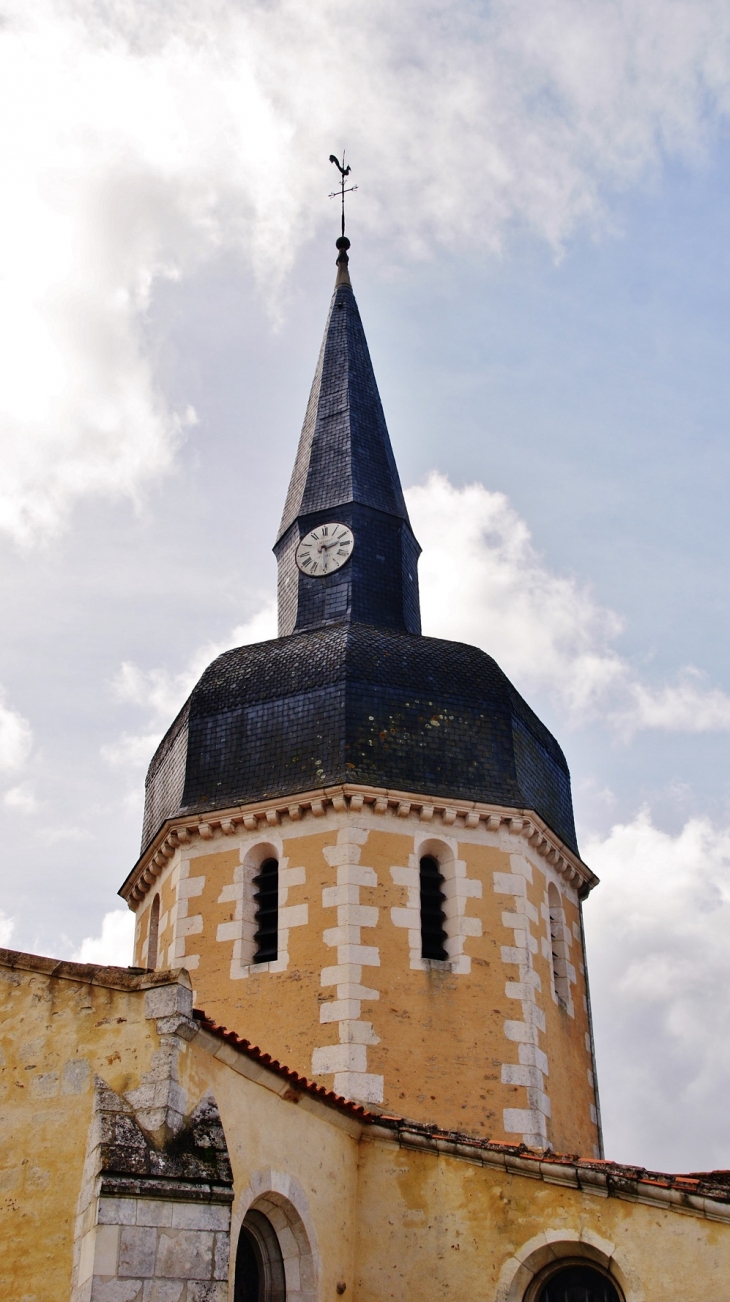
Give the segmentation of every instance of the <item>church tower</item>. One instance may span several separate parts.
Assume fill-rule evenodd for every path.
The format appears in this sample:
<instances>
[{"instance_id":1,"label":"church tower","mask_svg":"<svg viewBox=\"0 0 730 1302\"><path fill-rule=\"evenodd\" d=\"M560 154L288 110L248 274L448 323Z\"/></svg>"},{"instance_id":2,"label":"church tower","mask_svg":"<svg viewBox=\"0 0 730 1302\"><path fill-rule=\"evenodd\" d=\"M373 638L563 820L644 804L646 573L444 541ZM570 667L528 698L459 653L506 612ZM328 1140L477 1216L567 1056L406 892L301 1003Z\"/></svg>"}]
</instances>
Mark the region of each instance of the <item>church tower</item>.
<instances>
[{"instance_id":1,"label":"church tower","mask_svg":"<svg viewBox=\"0 0 730 1302\"><path fill-rule=\"evenodd\" d=\"M411 528L348 268L349 240L338 239L337 279L275 549L279 570L279 637L226 652L208 667L153 757L147 778L142 855L119 892L136 914L135 964L189 969L197 1003L211 1019L272 1052L279 1060L350 1099L444 1128L592 1156L601 1150L580 903L597 880L578 855L567 764L558 744L491 658L472 646L421 636L417 572L419 547Z\"/></svg>"}]
</instances>

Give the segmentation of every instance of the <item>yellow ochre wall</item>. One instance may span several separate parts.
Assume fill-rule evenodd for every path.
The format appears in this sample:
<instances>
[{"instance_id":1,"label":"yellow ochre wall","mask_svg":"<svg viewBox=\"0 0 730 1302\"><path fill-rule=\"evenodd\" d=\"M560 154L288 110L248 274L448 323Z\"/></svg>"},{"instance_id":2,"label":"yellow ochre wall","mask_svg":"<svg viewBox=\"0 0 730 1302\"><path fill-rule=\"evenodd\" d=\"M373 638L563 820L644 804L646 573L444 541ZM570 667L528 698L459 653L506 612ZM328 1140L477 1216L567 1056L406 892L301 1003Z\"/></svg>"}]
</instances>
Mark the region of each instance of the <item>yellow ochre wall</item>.
<instances>
[{"instance_id":1,"label":"yellow ochre wall","mask_svg":"<svg viewBox=\"0 0 730 1302\"><path fill-rule=\"evenodd\" d=\"M180 1047L179 1080L188 1116L204 1096L213 1097L220 1111L234 1173L233 1254L245 1210L272 1195L291 1224L296 1220L310 1248L309 1264L302 1258L302 1292L320 1302L382 1302L409 1297L438 1302L446 1296L478 1298L486 1302L522 1302L534 1272L557 1257L587 1257L609 1268L627 1302L660 1302L724 1297L730 1272L730 1228L723 1205L707 1204L709 1220L697 1211L681 1215L662 1204L643 1205L627 1186L626 1199L598 1197L572 1186L574 1168L532 1163L533 1177L465 1159L450 1151L399 1145L383 1127L365 1126L304 1094L204 1031ZM155 979L126 974L127 989L109 984L126 980L117 970L62 965L66 976L55 975L52 962L16 954L14 963L0 957L0 1010L2 1014L2 1124L0 1297L13 1302L62 1302L70 1296L73 1229L91 1117L93 1076L99 1076L121 1094L137 1088L159 1043L154 1020L145 1019L145 990ZM175 982L176 973L160 974L160 981ZM124 1296L124 1280L114 1296Z\"/></svg>"},{"instance_id":2,"label":"yellow ochre wall","mask_svg":"<svg viewBox=\"0 0 730 1302\"><path fill-rule=\"evenodd\" d=\"M361 1144L357 1253L358 1272L356 1292L358 1302L395 1302L407 1298L438 1302L446 1297L480 1299L484 1302L522 1302L532 1278L557 1258L584 1258L609 1270L627 1302L696 1302L727 1297L730 1274L730 1225L656 1206L596 1196L550 1182L474 1165L447 1154L412 1151L365 1137Z\"/></svg>"},{"instance_id":3,"label":"yellow ochre wall","mask_svg":"<svg viewBox=\"0 0 730 1302\"><path fill-rule=\"evenodd\" d=\"M77 979L55 975L51 960L4 953L0 955L0 1083L2 1135L0 1158L0 1296L6 1302L67 1302L71 1295L74 1231L92 1117L95 1077L123 1096L138 1088L161 1044L154 1019L145 1018L145 991L156 980L122 970L63 964L64 973L76 969ZM354 1233L359 1126L319 1104L285 1104L278 1095L233 1071L225 1062L227 1047L202 1034L190 1044L180 1044L179 1078L188 1115L206 1094L212 1094L220 1109L234 1177L233 1233L236 1240L242 1216L261 1188L278 1190L304 1212L305 1229L314 1246L320 1297L336 1298L336 1282L354 1279ZM175 982L177 973L159 974L163 983ZM129 1297L124 1280L113 1297ZM287 1088L278 1078L269 1078L275 1090ZM113 981L124 982L128 988L114 988Z\"/></svg>"},{"instance_id":4,"label":"yellow ochre wall","mask_svg":"<svg viewBox=\"0 0 730 1302\"><path fill-rule=\"evenodd\" d=\"M593 1157L598 1154L598 1134L578 896L573 887L522 837L484 825L465 827L463 817L450 827L366 808L283 820L247 833L241 825L181 845L137 909L135 963L145 965L150 906L156 892L162 893L158 966L185 966L191 973L197 1007L298 1071L344 1094L396 1113L449 1128ZM428 964L421 959L417 891L419 857L435 852L446 877L449 962ZM253 875L268 853L280 858L280 954L277 963L253 965ZM550 882L560 894L566 998L561 1001L555 990L547 890Z\"/></svg>"},{"instance_id":5,"label":"yellow ochre wall","mask_svg":"<svg viewBox=\"0 0 730 1302\"><path fill-rule=\"evenodd\" d=\"M11 1302L57 1302L70 1296L74 1226L92 1109L94 1075L101 1075L118 1094L136 1087L159 1043L153 1023L145 1021L143 997L137 991L139 982L122 970L119 977L129 988L115 989L90 979L71 981L53 979L50 960L38 960L39 971L16 969L0 962L0 1163L0 1297Z\"/></svg>"}]
</instances>

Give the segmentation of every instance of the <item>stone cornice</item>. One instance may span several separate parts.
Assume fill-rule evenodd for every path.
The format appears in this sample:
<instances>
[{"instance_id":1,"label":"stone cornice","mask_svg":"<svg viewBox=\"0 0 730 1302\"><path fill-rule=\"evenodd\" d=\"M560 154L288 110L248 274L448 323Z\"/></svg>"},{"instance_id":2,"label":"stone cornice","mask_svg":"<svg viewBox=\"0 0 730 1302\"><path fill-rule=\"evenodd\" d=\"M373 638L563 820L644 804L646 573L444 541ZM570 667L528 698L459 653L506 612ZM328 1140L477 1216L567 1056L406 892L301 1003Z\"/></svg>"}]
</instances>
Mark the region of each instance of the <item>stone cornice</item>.
<instances>
[{"instance_id":1,"label":"stone cornice","mask_svg":"<svg viewBox=\"0 0 730 1302\"><path fill-rule=\"evenodd\" d=\"M612 1197L730 1224L730 1189L721 1179L726 1172L695 1173L689 1176L668 1174L599 1159L594 1160L518 1147L425 1126L396 1117L381 1116L370 1120L363 1132L363 1137L391 1143L407 1149L429 1152L434 1155L444 1154L479 1165L501 1169L505 1174L523 1176L605 1198Z\"/></svg>"},{"instance_id":2,"label":"stone cornice","mask_svg":"<svg viewBox=\"0 0 730 1302\"><path fill-rule=\"evenodd\" d=\"M494 832L504 827L514 836L526 840L583 899L599 880L574 852L569 849L535 811L427 796L402 791L351 784L343 784L286 797L213 811L180 816L167 820L144 852L119 890L119 894L134 911L179 847L199 840L204 842L235 834L238 830L261 831L279 826L282 822L324 817L327 812L364 811L376 816L388 815L406 820L417 817L420 822L448 829L473 829L482 824Z\"/></svg>"},{"instance_id":3,"label":"stone cornice","mask_svg":"<svg viewBox=\"0 0 730 1302\"><path fill-rule=\"evenodd\" d=\"M153 970L130 967L126 968L53 959L44 956L0 948L0 967L10 970L20 970L44 975L50 978L69 980L78 983L123 991L146 991L161 987L180 985L192 990L189 974L184 968L165 970Z\"/></svg>"}]
</instances>

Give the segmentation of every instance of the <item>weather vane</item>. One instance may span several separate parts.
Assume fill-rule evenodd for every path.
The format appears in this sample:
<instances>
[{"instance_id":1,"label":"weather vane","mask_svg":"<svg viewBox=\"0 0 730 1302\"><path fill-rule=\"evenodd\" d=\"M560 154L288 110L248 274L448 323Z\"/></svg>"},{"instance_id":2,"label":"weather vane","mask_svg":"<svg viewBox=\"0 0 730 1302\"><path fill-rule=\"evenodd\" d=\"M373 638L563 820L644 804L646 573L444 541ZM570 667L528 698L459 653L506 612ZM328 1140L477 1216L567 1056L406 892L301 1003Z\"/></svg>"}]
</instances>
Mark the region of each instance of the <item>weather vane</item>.
<instances>
[{"instance_id":1,"label":"weather vane","mask_svg":"<svg viewBox=\"0 0 730 1302\"><path fill-rule=\"evenodd\" d=\"M333 192L328 196L331 198L341 196L342 232L342 238L345 234L345 194L352 192L358 189L357 185L346 187L345 182L351 171L350 165L345 166L345 150L343 149L342 165L334 154L329 155L329 161L337 166L341 176L340 190Z\"/></svg>"}]
</instances>

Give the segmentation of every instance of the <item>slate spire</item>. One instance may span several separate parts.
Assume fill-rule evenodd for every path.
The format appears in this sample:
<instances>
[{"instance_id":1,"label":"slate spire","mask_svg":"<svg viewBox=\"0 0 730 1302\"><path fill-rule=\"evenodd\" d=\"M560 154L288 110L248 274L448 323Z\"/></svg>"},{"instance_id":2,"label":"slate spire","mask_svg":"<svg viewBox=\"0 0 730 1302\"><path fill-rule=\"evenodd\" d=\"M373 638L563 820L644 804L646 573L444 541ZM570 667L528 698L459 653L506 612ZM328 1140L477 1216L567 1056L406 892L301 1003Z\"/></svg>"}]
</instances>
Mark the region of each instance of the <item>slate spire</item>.
<instances>
[{"instance_id":1,"label":"slate spire","mask_svg":"<svg viewBox=\"0 0 730 1302\"><path fill-rule=\"evenodd\" d=\"M349 278L347 237L337 239L338 257L336 282L275 550L279 566L279 635L344 622L356 622L420 633L417 569L419 547L412 532L360 315ZM351 557L336 572L317 577L298 570L295 555L298 543L314 529L333 522L347 526L355 538Z\"/></svg>"}]
</instances>

